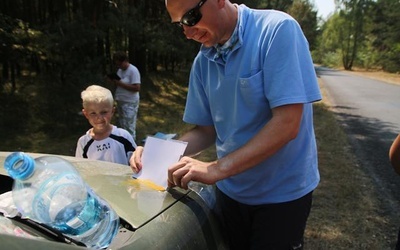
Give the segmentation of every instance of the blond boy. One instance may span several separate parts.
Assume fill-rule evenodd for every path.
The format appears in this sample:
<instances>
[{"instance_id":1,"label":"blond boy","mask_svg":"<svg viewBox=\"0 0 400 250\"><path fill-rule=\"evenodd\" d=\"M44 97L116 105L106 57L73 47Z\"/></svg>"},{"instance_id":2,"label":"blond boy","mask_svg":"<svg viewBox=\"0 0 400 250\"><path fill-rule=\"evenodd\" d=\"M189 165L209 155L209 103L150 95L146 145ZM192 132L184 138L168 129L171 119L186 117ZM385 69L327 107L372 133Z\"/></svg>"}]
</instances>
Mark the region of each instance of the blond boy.
<instances>
[{"instance_id":1,"label":"blond boy","mask_svg":"<svg viewBox=\"0 0 400 250\"><path fill-rule=\"evenodd\" d=\"M127 165L129 165L129 159L137 146L131 134L127 131L125 129L119 128L111 124L111 120L115 110L113 97L111 91L105 88L97 85L92 85L83 90L81 94L83 107L82 112L92 127L82 136L78 139L75 156L85 158L112 162Z\"/></svg>"}]
</instances>

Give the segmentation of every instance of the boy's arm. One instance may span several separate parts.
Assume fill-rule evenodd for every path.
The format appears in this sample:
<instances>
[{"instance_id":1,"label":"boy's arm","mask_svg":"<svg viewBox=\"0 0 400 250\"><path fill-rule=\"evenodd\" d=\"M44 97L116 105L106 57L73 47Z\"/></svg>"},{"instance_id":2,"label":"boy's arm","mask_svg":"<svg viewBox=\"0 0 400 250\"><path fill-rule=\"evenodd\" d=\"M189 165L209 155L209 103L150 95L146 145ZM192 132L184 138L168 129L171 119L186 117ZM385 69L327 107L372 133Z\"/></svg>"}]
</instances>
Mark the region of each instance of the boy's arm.
<instances>
[{"instance_id":1,"label":"boy's arm","mask_svg":"<svg viewBox=\"0 0 400 250\"><path fill-rule=\"evenodd\" d=\"M400 133L393 142L390 149L389 154L389 159L392 166L396 172L397 173L400 175Z\"/></svg>"}]
</instances>

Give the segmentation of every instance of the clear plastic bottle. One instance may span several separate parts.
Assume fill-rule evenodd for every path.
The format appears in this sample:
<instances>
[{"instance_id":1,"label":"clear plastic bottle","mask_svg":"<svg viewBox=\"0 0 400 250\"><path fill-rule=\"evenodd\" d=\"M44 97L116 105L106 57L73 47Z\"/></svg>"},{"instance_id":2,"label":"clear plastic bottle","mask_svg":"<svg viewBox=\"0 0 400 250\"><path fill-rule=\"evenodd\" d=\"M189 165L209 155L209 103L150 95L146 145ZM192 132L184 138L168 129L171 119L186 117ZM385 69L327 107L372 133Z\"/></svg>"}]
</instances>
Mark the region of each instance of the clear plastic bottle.
<instances>
[{"instance_id":1,"label":"clear plastic bottle","mask_svg":"<svg viewBox=\"0 0 400 250\"><path fill-rule=\"evenodd\" d=\"M215 187L211 185L207 185L202 183L193 181L189 181L188 186L189 189L195 192L200 196L210 209L214 209L215 207L216 202L215 191Z\"/></svg>"},{"instance_id":2,"label":"clear plastic bottle","mask_svg":"<svg viewBox=\"0 0 400 250\"><path fill-rule=\"evenodd\" d=\"M76 170L69 162L60 157L52 156L44 156L34 159L25 153L19 152L14 152L7 157L4 164L5 169L14 180L12 192L14 202L21 215L49 226L74 239L84 243L87 247L99 249L108 247L112 240L119 230L119 217L108 203L95 194L91 188L85 183Z\"/></svg>"}]
</instances>

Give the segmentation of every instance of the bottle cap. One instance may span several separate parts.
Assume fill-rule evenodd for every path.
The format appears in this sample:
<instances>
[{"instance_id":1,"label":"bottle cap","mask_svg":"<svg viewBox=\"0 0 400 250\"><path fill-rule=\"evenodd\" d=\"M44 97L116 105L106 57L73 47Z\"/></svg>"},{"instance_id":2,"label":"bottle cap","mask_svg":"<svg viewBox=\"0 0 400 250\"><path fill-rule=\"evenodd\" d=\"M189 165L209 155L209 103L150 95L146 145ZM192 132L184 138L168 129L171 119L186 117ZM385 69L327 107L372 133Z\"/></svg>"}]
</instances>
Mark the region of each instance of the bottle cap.
<instances>
[{"instance_id":1,"label":"bottle cap","mask_svg":"<svg viewBox=\"0 0 400 250\"><path fill-rule=\"evenodd\" d=\"M15 152L11 154L5 159L5 161L4 166L10 176L15 179L20 179L22 180L27 178L33 173L34 169L34 159L28 155L22 152Z\"/></svg>"}]
</instances>

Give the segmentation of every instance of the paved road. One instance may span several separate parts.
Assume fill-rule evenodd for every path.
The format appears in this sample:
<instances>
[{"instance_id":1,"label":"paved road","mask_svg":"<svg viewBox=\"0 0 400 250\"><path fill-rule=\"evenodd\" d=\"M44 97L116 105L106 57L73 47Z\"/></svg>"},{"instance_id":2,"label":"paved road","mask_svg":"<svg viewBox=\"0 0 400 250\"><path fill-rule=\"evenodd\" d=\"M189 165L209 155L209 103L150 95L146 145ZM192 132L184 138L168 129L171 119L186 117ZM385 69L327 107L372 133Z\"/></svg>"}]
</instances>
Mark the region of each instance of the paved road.
<instances>
[{"instance_id":1,"label":"paved road","mask_svg":"<svg viewBox=\"0 0 400 250\"><path fill-rule=\"evenodd\" d=\"M388 214L398 217L398 213L400 206L400 177L395 174L388 161L388 153L391 143L400 131L400 85L396 85L358 76L341 71L334 70L320 67L316 67L318 76L322 79L323 85L326 90L330 104L332 105L337 116L349 136L350 141L362 169L375 181L377 189L381 194L381 213Z\"/></svg>"}]
</instances>

